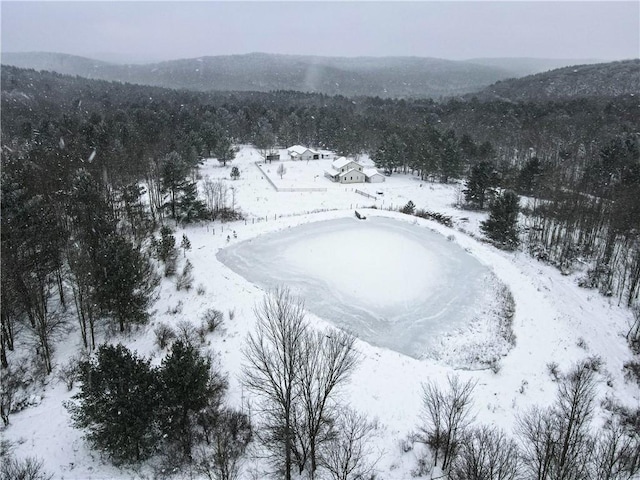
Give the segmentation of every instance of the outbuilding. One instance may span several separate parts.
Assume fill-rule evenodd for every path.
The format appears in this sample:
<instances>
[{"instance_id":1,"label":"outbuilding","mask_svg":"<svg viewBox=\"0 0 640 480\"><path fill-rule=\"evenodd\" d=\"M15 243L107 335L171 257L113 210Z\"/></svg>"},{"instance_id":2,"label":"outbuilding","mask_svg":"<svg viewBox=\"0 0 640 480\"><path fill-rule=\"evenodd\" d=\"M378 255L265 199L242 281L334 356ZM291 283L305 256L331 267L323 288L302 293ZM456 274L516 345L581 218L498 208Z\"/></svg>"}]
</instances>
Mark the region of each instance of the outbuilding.
<instances>
[{"instance_id":1,"label":"outbuilding","mask_svg":"<svg viewBox=\"0 0 640 480\"><path fill-rule=\"evenodd\" d=\"M311 149L300 145L295 145L287 149L289 155L292 160L300 160L305 161L312 160L316 160L321 158L321 153Z\"/></svg>"},{"instance_id":2,"label":"outbuilding","mask_svg":"<svg viewBox=\"0 0 640 480\"><path fill-rule=\"evenodd\" d=\"M381 183L385 181L385 179L384 175L380 173L377 169L373 168L367 168L369 169L364 169L363 174L364 172L366 182L369 183Z\"/></svg>"}]
</instances>

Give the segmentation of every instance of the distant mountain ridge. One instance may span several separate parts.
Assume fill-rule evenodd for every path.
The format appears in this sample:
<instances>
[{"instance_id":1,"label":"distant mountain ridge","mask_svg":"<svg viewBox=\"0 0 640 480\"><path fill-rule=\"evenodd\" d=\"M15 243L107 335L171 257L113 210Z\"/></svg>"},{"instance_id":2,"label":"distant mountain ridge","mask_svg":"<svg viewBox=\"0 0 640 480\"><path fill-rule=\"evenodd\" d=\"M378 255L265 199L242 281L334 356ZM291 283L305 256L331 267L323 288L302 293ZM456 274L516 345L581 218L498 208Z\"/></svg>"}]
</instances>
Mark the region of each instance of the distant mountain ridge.
<instances>
[{"instance_id":1,"label":"distant mountain ridge","mask_svg":"<svg viewBox=\"0 0 640 480\"><path fill-rule=\"evenodd\" d=\"M3 64L80 76L90 78L198 91L258 91L291 90L323 93L331 95L397 97L403 98L420 97L436 98L462 95L480 90L500 80L520 76L522 71L546 67L549 61L539 60L537 67L531 59L515 62L512 70L507 69L508 59L495 59L492 65L489 58L475 61L456 61L417 57L328 57L258 53L185 59L146 64L118 64L65 54L36 52L32 53L2 53Z\"/></svg>"},{"instance_id":2,"label":"distant mountain ridge","mask_svg":"<svg viewBox=\"0 0 640 480\"><path fill-rule=\"evenodd\" d=\"M466 98L475 97L483 101L496 100L521 101L546 100L592 96L616 96L628 94L640 95L640 59L629 60L589 65L579 65L562 68L517 79L512 79L498 82L475 94L467 94Z\"/></svg>"}]
</instances>

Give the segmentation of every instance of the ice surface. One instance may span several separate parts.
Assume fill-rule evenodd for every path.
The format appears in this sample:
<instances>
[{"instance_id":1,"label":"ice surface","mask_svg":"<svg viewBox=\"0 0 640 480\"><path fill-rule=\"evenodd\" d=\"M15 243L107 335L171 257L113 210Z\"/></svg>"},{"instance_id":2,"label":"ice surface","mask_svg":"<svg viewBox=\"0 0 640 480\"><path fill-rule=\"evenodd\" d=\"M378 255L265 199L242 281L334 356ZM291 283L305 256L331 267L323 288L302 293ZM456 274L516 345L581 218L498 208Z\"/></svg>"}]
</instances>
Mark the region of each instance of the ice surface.
<instances>
[{"instance_id":1,"label":"ice surface","mask_svg":"<svg viewBox=\"0 0 640 480\"><path fill-rule=\"evenodd\" d=\"M456 244L427 228L383 217L370 217L364 221L346 218L311 223L258 237L221 250L217 255L220 261L250 281L267 290L283 284L303 298L309 310L370 343L418 358L426 354L433 340L468 323L488 299L485 290L491 272Z\"/></svg>"}]
</instances>

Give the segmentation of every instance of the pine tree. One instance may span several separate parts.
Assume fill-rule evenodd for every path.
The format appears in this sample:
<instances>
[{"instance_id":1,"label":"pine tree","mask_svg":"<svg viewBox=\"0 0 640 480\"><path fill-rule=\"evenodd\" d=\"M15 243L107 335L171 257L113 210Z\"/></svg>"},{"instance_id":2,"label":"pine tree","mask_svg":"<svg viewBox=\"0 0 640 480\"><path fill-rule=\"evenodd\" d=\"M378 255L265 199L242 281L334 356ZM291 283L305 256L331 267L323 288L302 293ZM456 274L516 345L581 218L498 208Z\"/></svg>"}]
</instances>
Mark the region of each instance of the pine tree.
<instances>
[{"instance_id":1,"label":"pine tree","mask_svg":"<svg viewBox=\"0 0 640 480\"><path fill-rule=\"evenodd\" d=\"M473 166L469 178L466 183L466 188L463 192L465 196L465 201L470 207L482 210L485 204L487 192L494 184L493 166L488 162L483 161Z\"/></svg>"},{"instance_id":2,"label":"pine tree","mask_svg":"<svg viewBox=\"0 0 640 480\"><path fill-rule=\"evenodd\" d=\"M415 213L415 205L410 199L409 201L400 211L405 214L412 215Z\"/></svg>"},{"instance_id":3,"label":"pine tree","mask_svg":"<svg viewBox=\"0 0 640 480\"><path fill-rule=\"evenodd\" d=\"M183 223L190 223L194 221L205 219L209 214L204 201L198 199L197 186L195 182L186 182L182 190L182 195L177 204L177 216Z\"/></svg>"},{"instance_id":4,"label":"pine tree","mask_svg":"<svg viewBox=\"0 0 640 480\"><path fill-rule=\"evenodd\" d=\"M191 249L191 243L189 239L186 235L187 234L183 234L182 239L180 246L183 250L184 255L186 258L186 251L190 251Z\"/></svg>"},{"instance_id":5,"label":"pine tree","mask_svg":"<svg viewBox=\"0 0 640 480\"><path fill-rule=\"evenodd\" d=\"M387 175L391 175L394 170L402 165L407 154L406 150L407 146L403 141L400 136L394 133L386 137L376 151L374 155L375 164L377 168L382 168Z\"/></svg>"},{"instance_id":6,"label":"pine tree","mask_svg":"<svg viewBox=\"0 0 640 480\"><path fill-rule=\"evenodd\" d=\"M143 324L149 319L147 310L153 302L153 292L158 282L148 257L127 239L120 234L114 233L105 239L98 254L94 274L98 282L96 290L96 301L104 313L111 316L116 322L121 333L132 323Z\"/></svg>"},{"instance_id":7,"label":"pine tree","mask_svg":"<svg viewBox=\"0 0 640 480\"><path fill-rule=\"evenodd\" d=\"M235 156L238 151L238 148L234 147L231 140L228 136L222 135L224 136L219 137L213 150L213 154L223 166L226 166L226 163L233 160Z\"/></svg>"},{"instance_id":8,"label":"pine tree","mask_svg":"<svg viewBox=\"0 0 640 480\"><path fill-rule=\"evenodd\" d=\"M537 157L533 157L526 162L526 163L519 173L516 184L519 192L524 195L528 195L533 194L536 189L540 175L542 174L542 165L540 161Z\"/></svg>"},{"instance_id":9,"label":"pine tree","mask_svg":"<svg viewBox=\"0 0 640 480\"><path fill-rule=\"evenodd\" d=\"M453 131L449 130L442 138L442 143L443 141L440 157L440 167L441 183L447 183L452 178L456 178L460 176L462 169L460 151L458 142Z\"/></svg>"},{"instance_id":10,"label":"pine tree","mask_svg":"<svg viewBox=\"0 0 640 480\"><path fill-rule=\"evenodd\" d=\"M177 207L179 198L187 183L186 178L190 169L179 153L173 151L162 158L160 167L161 187L163 194L170 196L164 206L169 208L173 219L177 219Z\"/></svg>"},{"instance_id":11,"label":"pine tree","mask_svg":"<svg viewBox=\"0 0 640 480\"><path fill-rule=\"evenodd\" d=\"M237 166L233 166L231 172L231 177L233 180L237 180L240 176L240 174L239 170Z\"/></svg>"},{"instance_id":12,"label":"pine tree","mask_svg":"<svg viewBox=\"0 0 640 480\"><path fill-rule=\"evenodd\" d=\"M76 402L68 404L75 428L88 429L87 438L94 447L105 452L117 462L137 462L149 456L153 451L158 438L155 422L159 397L156 376L148 360L142 359L122 345L106 345L100 346L96 360L84 362L79 370L80 374L81 391L73 397Z\"/></svg>"},{"instance_id":13,"label":"pine tree","mask_svg":"<svg viewBox=\"0 0 640 480\"><path fill-rule=\"evenodd\" d=\"M160 420L161 429L167 441L179 447L180 453L186 458L190 457L195 439L198 415L207 409L211 417L215 417L220 407L221 401L227 387L227 381L217 373L212 373L210 360L201 355L194 346L179 339L172 345L171 352L162 363L160 373L162 388L162 402Z\"/></svg>"},{"instance_id":14,"label":"pine tree","mask_svg":"<svg viewBox=\"0 0 640 480\"><path fill-rule=\"evenodd\" d=\"M502 194L497 196L495 200L491 206L489 218L481 223L481 229L488 237L499 245L506 249L514 249L518 246L519 242L517 225L519 209L519 198L513 191L506 191Z\"/></svg>"},{"instance_id":15,"label":"pine tree","mask_svg":"<svg viewBox=\"0 0 640 480\"><path fill-rule=\"evenodd\" d=\"M193 266L191 262L187 260L183 268L182 273L178 277L176 281L176 289L179 291L183 289L189 291L192 287L194 278L193 277Z\"/></svg>"}]
</instances>

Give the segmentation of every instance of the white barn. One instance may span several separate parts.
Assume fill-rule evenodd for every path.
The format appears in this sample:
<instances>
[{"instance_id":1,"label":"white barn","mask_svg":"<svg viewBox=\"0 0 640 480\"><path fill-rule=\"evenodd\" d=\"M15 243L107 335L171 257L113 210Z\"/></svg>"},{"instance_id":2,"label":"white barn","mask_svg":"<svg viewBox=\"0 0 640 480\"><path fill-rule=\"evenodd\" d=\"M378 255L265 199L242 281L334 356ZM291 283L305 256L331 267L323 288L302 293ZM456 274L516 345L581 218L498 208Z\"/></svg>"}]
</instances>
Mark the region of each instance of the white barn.
<instances>
[{"instance_id":1,"label":"white barn","mask_svg":"<svg viewBox=\"0 0 640 480\"><path fill-rule=\"evenodd\" d=\"M287 149L288 153L292 160L303 160L301 161L316 160L322 158L321 153L312 149L299 145L295 145Z\"/></svg>"}]
</instances>

